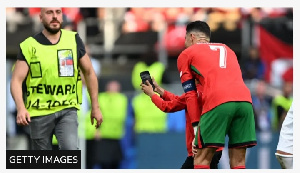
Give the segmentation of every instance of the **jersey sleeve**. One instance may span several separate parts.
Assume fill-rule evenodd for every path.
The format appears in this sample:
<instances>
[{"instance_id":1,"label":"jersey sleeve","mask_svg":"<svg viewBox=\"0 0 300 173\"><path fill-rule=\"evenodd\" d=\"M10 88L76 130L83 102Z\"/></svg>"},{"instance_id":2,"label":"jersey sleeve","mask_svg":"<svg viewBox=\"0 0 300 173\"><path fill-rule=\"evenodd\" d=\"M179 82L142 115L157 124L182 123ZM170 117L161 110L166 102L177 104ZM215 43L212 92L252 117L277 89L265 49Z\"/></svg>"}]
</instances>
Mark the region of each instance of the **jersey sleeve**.
<instances>
[{"instance_id":1,"label":"jersey sleeve","mask_svg":"<svg viewBox=\"0 0 300 173\"><path fill-rule=\"evenodd\" d=\"M165 90L163 95L161 96L163 100L168 101L175 99L177 99L179 96L176 95L166 90Z\"/></svg>"},{"instance_id":2,"label":"jersey sleeve","mask_svg":"<svg viewBox=\"0 0 300 173\"><path fill-rule=\"evenodd\" d=\"M158 95L154 94L151 98L152 101L161 111L169 113L172 112L174 112L182 110L186 108L184 93L182 96L178 97L174 97L172 100L166 101L159 97Z\"/></svg>"},{"instance_id":3,"label":"jersey sleeve","mask_svg":"<svg viewBox=\"0 0 300 173\"><path fill-rule=\"evenodd\" d=\"M199 103L198 102L197 91L194 78L192 72L190 68L191 64L191 60L186 52L184 52L180 54L178 58L177 63L178 70L180 74L180 78L184 92L185 92L185 99L187 106L187 110L192 124L194 124L199 121L199 118L201 114L200 107Z\"/></svg>"}]
</instances>

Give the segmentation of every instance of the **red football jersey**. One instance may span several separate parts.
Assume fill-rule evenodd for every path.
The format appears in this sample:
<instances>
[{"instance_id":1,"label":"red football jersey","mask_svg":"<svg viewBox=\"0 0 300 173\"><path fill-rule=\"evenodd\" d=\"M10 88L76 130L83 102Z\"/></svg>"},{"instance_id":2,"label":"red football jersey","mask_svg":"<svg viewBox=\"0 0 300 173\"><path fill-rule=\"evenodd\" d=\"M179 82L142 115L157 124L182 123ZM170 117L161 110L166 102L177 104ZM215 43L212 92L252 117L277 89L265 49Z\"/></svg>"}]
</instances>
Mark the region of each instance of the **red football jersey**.
<instances>
[{"instance_id":1,"label":"red football jersey","mask_svg":"<svg viewBox=\"0 0 300 173\"><path fill-rule=\"evenodd\" d=\"M218 43L200 43L191 46L183 51L179 56L177 62L178 70L180 74L181 82L186 93L185 95L188 111L191 117L204 114L217 106L223 103L231 101L246 101L252 103L250 91L243 81L240 67L235 54L227 45ZM196 78L203 87L202 100L203 107L201 113L197 104L197 93L193 84L192 83Z\"/></svg>"}]
</instances>

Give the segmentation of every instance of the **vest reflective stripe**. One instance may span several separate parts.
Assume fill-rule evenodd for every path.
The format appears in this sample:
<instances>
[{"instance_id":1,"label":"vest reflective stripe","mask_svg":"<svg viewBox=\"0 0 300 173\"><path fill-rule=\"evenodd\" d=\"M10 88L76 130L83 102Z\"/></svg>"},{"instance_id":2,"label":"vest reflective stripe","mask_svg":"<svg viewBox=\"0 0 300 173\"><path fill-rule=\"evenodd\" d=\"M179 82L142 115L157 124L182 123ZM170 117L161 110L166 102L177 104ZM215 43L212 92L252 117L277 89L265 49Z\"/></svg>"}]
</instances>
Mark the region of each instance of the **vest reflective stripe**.
<instances>
[{"instance_id":1,"label":"vest reflective stripe","mask_svg":"<svg viewBox=\"0 0 300 173\"><path fill-rule=\"evenodd\" d=\"M275 130L279 127L277 126L279 119L278 121L277 113L277 109L276 107L280 105L287 113L292 103L293 99L294 98L287 98L283 96L278 96L276 97L275 97L272 103L273 110L272 125L273 129Z\"/></svg>"},{"instance_id":2,"label":"vest reflective stripe","mask_svg":"<svg viewBox=\"0 0 300 173\"><path fill-rule=\"evenodd\" d=\"M141 79L140 76L140 72L148 70L149 71L151 76L155 78L155 80L158 84L159 86L162 82L162 78L164 70L165 72L165 67L162 63L158 62L155 62L149 66L148 66L143 62L139 62L134 66L132 74L132 83L134 88L138 90L140 90Z\"/></svg>"},{"instance_id":3,"label":"vest reflective stripe","mask_svg":"<svg viewBox=\"0 0 300 173\"><path fill-rule=\"evenodd\" d=\"M82 97L82 83L78 67L77 52L77 46L75 38L75 32L65 30L61 29L62 32L60 40L56 45L43 45L37 42L34 38L30 37L23 41L20 45L23 54L29 67L29 72L26 79L27 92L26 107L29 112L31 117L46 115L59 111L66 108L73 107L80 109L80 105Z\"/></svg>"},{"instance_id":4,"label":"vest reflective stripe","mask_svg":"<svg viewBox=\"0 0 300 173\"><path fill-rule=\"evenodd\" d=\"M98 96L98 100L103 117L103 122L100 127L100 133L102 138L111 139L119 139L123 137L124 133L125 119L126 119L127 111L127 107L128 103L127 98L124 94L120 93L111 93L103 92L105 93L100 93Z\"/></svg>"},{"instance_id":5,"label":"vest reflective stripe","mask_svg":"<svg viewBox=\"0 0 300 173\"><path fill-rule=\"evenodd\" d=\"M133 103L132 101L135 117L135 131L138 133L144 133L142 132L149 133L162 133L166 132L167 126L167 115L159 109L152 103L151 98L143 93L139 94L133 98Z\"/></svg>"}]
</instances>

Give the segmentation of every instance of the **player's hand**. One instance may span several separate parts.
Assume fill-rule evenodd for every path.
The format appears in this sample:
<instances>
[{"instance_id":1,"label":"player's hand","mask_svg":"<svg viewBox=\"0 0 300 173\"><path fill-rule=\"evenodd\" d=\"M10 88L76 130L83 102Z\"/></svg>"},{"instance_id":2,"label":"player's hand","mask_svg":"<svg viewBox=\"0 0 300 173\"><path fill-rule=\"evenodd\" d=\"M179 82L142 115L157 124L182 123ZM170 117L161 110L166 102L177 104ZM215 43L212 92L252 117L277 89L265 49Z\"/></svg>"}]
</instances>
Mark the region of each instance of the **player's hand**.
<instances>
[{"instance_id":1,"label":"player's hand","mask_svg":"<svg viewBox=\"0 0 300 173\"><path fill-rule=\"evenodd\" d=\"M192 142L192 148L193 158L197 153L197 149L195 143L194 145L195 139L195 137Z\"/></svg>"},{"instance_id":2,"label":"player's hand","mask_svg":"<svg viewBox=\"0 0 300 173\"><path fill-rule=\"evenodd\" d=\"M149 81L147 79L146 84L141 83L141 87L143 88L141 88L145 94L151 97L154 93L155 94L155 92L153 90L153 88Z\"/></svg>"},{"instance_id":3,"label":"player's hand","mask_svg":"<svg viewBox=\"0 0 300 173\"><path fill-rule=\"evenodd\" d=\"M29 125L29 122L31 122L30 117L30 115L28 111L24 108L25 109L18 110L17 112L17 116L16 121L18 125L24 126Z\"/></svg>"},{"instance_id":4,"label":"player's hand","mask_svg":"<svg viewBox=\"0 0 300 173\"><path fill-rule=\"evenodd\" d=\"M94 125L94 119L95 119L97 123L95 125L96 129L100 127L100 126L103 121L103 119L102 114L99 108L95 108L93 109L92 107L91 116L90 114L91 118L91 124Z\"/></svg>"}]
</instances>

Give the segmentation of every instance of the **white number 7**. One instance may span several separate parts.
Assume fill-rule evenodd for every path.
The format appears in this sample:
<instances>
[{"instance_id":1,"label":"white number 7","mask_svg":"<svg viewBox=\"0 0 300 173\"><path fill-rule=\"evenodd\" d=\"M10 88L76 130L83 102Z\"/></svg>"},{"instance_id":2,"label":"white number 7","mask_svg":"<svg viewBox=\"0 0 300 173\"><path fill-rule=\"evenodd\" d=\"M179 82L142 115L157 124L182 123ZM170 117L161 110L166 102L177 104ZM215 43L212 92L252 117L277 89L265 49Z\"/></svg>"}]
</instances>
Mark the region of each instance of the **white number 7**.
<instances>
[{"instance_id":1,"label":"white number 7","mask_svg":"<svg viewBox=\"0 0 300 173\"><path fill-rule=\"evenodd\" d=\"M226 50L224 46L221 46L209 45L211 50L217 51L218 49L220 50L219 63L220 68L226 68L226 59L227 55Z\"/></svg>"}]
</instances>

